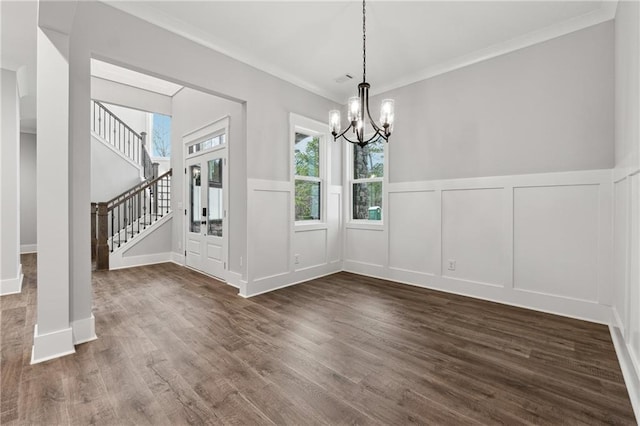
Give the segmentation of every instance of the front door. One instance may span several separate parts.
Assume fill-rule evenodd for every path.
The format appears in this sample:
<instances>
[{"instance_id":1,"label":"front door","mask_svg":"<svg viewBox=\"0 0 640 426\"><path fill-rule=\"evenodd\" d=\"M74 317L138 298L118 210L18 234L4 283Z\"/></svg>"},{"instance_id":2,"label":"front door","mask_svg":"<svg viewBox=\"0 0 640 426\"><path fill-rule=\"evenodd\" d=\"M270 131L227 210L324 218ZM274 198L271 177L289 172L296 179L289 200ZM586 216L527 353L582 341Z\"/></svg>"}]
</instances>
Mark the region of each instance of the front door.
<instances>
[{"instance_id":1,"label":"front door","mask_svg":"<svg viewBox=\"0 0 640 426\"><path fill-rule=\"evenodd\" d=\"M226 276L226 241L227 237L226 214L226 187L227 183L226 162L226 147L194 157L188 158L186 162L187 192L186 251L186 265L195 269L224 280Z\"/></svg>"}]
</instances>

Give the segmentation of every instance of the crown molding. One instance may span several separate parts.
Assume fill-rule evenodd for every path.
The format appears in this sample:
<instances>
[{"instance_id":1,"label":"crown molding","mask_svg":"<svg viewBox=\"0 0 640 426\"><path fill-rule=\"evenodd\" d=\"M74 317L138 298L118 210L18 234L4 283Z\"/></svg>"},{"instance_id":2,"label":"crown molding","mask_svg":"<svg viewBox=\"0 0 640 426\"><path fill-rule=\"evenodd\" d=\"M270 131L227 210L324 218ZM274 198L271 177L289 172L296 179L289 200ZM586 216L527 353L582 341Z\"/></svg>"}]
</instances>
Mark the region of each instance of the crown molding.
<instances>
[{"instance_id":1,"label":"crown molding","mask_svg":"<svg viewBox=\"0 0 640 426\"><path fill-rule=\"evenodd\" d=\"M614 19L616 11L618 0L605 0L599 9L528 33L523 35L456 58L427 68L386 85L377 86L375 91L371 90L371 97L424 80L471 65L541 43Z\"/></svg>"},{"instance_id":2,"label":"crown molding","mask_svg":"<svg viewBox=\"0 0 640 426\"><path fill-rule=\"evenodd\" d=\"M375 90L370 91L371 97L461 68L506 54L568 34L615 18L618 0L604 0L599 9L590 12L488 47L429 67L396 80L386 85L377 85ZM322 88L269 63L253 58L245 52L232 51L213 42L209 34L142 2L107 2L110 6L197 43L306 90L340 104L347 104L343 95Z\"/></svg>"},{"instance_id":3,"label":"crown molding","mask_svg":"<svg viewBox=\"0 0 640 426\"><path fill-rule=\"evenodd\" d=\"M231 51L213 42L209 34L181 20L149 6L149 2L123 2L113 1L105 4L126 13L171 32L196 43L271 75L308 91L337 103L342 102L342 96L322 88L306 81L280 68L266 62L258 60L243 52Z\"/></svg>"}]
</instances>

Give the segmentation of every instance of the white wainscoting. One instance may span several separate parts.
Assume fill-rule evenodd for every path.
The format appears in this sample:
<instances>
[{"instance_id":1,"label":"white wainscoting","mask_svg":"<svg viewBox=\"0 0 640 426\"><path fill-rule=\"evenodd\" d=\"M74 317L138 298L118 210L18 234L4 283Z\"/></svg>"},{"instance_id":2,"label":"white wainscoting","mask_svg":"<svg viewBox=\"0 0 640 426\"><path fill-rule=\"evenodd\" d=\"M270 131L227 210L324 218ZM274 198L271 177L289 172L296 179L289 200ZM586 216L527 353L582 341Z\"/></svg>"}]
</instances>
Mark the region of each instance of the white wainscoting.
<instances>
[{"instance_id":1,"label":"white wainscoting","mask_svg":"<svg viewBox=\"0 0 640 426\"><path fill-rule=\"evenodd\" d=\"M640 246L640 170L614 170L614 198L613 205L614 217L613 236L614 240L613 305L613 317L611 331L629 394L636 416L640 417Z\"/></svg>"},{"instance_id":2,"label":"white wainscoting","mask_svg":"<svg viewBox=\"0 0 640 426\"><path fill-rule=\"evenodd\" d=\"M346 223L344 269L348 271L558 314L608 324L611 310L608 295L611 286L612 250L612 170L592 170L571 172L387 184L385 223L378 226ZM455 261L455 268L450 268L450 261Z\"/></svg>"},{"instance_id":3,"label":"white wainscoting","mask_svg":"<svg viewBox=\"0 0 640 426\"><path fill-rule=\"evenodd\" d=\"M250 179L248 183L249 194L248 203L249 224L248 277L246 285L240 286L240 295L246 297L252 296L340 271L342 267L341 254L341 210L342 188L338 186L329 186L326 198L326 220L321 223L296 225L293 220L293 186L292 182Z\"/></svg>"}]
</instances>

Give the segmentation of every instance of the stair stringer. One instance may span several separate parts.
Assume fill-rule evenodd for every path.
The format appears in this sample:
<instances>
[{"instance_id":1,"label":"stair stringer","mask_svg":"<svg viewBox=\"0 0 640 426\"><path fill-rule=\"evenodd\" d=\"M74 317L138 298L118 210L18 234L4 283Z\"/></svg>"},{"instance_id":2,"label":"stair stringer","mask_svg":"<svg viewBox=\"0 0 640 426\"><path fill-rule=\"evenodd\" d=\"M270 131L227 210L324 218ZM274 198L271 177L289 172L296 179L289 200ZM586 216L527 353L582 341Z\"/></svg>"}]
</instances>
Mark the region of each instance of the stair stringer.
<instances>
[{"instance_id":1,"label":"stair stringer","mask_svg":"<svg viewBox=\"0 0 640 426\"><path fill-rule=\"evenodd\" d=\"M171 232L171 223L173 216L173 212L171 211L144 229L118 248L109 254L109 269L112 270L158 263L168 262L172 260L171 247L166 251L128 256L126 254L143 241L163 229L165 225L169 226L169 232Z\"/></svg>"}]
</instances>

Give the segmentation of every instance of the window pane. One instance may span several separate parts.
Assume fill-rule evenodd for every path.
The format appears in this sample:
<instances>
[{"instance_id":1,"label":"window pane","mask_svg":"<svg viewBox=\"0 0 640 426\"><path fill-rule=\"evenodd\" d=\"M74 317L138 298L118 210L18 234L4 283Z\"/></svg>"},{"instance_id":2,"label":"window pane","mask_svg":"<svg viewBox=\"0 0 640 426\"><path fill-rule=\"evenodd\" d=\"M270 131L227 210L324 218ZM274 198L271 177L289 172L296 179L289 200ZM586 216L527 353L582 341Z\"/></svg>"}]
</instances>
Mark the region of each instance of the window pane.
<instances>
[{"instance_id":1,"label":"window pane","mask_svg":"<svg viewBox=\"0 0 640 426\"><path fill-rule=\"evenodd\" d=\"M190 228L190 232L200 233L201 217L201 171L200 166L196 165L190 166L190 205L191 209Z\"/></svg>"},{"instance_id":2,"label":"window pane","mask_svg":"<svg viewBox=\"0 0 640 426\"><path fill-rule=\"evenodd\" d=\"M365 183L353 183L353 219L381 220L382 212L382 182L369 182Z\"/></svg>"},{"instance_id":3,"label":"window pane","mask_svg":"<svg viewBox=\"0 0 640 426\"><path fill-rule=\"evenodd\" d=\"M316 182L297 180L295 182L295 220L320 220L320 200L321 186L320 182Z\"/></svg>"},{"instance_id":4,"label":"window pane","mask_svg":"<svg viewBox=\"0 0 640 426\"><path fill-rule=\"evenodd\" d=\"M362 179L384 177L384 139L378 137L378 140L369 144L363 148L357 145L354 145L354 179Z\"/></svg>"},{"instance_id":5,"label":"window pane","mask_svg":"<svg viewBox=\"0 0 640 426\"><path fill-rule=\"evenodd\" d=\"M295 175L302 176L319 177L319 156L320 152L319 147L319 138L299 133L295 133Z\"/></svg>"},{"instance_id":6,"label":"window pane","mask_svg":"<svg viewBox=\"0 0 640 426\"><path fill-rule=\"evenodd\" d=\"M224 213L222 179L222 173L223 163L221 158L208 161L208 226L207 235L222 237L223 235L223 217Z\"/></svg>"},{"instance_id":7,"label":"window pane","mask_svg":"<svg viewBox=\"0 0 640 426\"><path fill-rule=\"evenodd\" d=\"M153 113L152 118L152 154L156 157L170 157L171 151L171 117L161 114Z\"/></svg>"}]
</instances>

